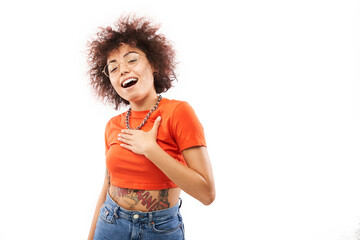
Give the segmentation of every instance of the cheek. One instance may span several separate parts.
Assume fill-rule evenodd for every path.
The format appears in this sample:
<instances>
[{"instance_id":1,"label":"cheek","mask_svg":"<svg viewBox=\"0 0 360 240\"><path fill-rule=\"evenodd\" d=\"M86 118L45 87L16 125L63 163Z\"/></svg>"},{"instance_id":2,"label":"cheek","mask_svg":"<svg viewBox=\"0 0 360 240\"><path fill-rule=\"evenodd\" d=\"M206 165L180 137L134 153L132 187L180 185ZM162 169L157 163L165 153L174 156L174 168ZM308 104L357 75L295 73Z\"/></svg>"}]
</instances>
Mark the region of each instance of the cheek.
<instances>
[{"instance_id":1,"label":"cheek","mask_svg":"<svg viewBox=\"0 0 360 240\"><path fill-rule=\"evenodd\" d=\"M151 68L145 68L147 69L143 69L143 71L141 73L142 78L144 82L148 85L152 85L154 84L154 80L153 73Z\"/></svg>"},{"instance_id":2,"label":"cheek","mask_svg":"<svg viewBox=\"0 0 360 240\"><path fill-rule=\"evenodd\" d=\"M116 89L120 88L120 85L118 85L116 80L113 80L109 82L111 83L111 84L114 89Z\"/></svg>"},{"instance_id":3,"label":"cheek","mask_svg":"<svg viewBox=\"0 0 360 240\"><path fill-rule=\"evenodd\" d=\"M124 94L123 89L120 85L119 83L118 85L116 81L111 81L111 84L112 86L115 90L120 96Z\"/></svg>"}]
</instances>

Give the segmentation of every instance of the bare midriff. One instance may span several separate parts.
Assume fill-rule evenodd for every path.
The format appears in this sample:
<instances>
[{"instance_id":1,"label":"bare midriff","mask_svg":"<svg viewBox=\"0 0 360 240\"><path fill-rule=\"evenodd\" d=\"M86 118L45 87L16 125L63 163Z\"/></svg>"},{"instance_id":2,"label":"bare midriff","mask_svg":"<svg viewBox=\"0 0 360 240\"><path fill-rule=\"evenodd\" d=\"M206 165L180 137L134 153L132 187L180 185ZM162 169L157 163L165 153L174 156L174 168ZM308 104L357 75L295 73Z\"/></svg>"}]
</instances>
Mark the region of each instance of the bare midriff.
<instances>
[{"instance_id":1,"label":"bare midriff","mask_svg":"<svg viewBox=\"0 0 360 240\"><path fill-rule=\"evenodd\" d=\"M158 190L144 190L136 189L122 188L115 186L111 185L109 189L109 194L114 201L120 206L128 210L134 211L149 212L170 208L174 206L178 203L181 190L178 188L173 188Z\"/></svg>"}]
</instances>

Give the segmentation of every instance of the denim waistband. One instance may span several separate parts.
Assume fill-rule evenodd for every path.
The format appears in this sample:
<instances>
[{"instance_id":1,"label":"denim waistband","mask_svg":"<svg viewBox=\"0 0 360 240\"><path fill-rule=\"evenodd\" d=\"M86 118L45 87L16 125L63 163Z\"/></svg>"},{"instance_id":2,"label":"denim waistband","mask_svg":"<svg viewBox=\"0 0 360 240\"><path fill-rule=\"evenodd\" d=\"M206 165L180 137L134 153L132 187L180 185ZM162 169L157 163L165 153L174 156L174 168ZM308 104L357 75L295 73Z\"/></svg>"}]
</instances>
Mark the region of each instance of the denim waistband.
<instances>
[{"instance_id":1,"label":"denim waistband","mask_svg":"<svg viewBox=\"0 0 360 240\"><path fill-rule=\"evenodd\" d=\"M149 212L133 211L125 209L117 204L110 196L108 192L107 193L106 200L105 202L106 206L112 208L113 211L115 215L115 217L119 217L134 221L142 221L151 222L155 220L159 220L163 218L166 218L172 215L177 215L181 206L182 201L180 197L179 200L177 204L171 208Z\"/></svg>"}]
</instances>

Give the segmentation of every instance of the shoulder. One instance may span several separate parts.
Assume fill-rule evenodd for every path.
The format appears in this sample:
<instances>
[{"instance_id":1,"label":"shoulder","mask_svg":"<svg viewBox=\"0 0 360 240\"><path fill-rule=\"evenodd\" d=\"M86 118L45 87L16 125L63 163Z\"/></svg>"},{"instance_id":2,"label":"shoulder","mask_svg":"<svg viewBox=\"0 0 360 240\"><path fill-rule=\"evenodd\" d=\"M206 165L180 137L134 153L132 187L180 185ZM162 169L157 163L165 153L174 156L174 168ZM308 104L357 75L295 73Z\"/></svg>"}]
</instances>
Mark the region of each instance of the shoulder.
<instances>
[{"instance_id":1,"label":"shoulder","mask_svg":"<svg viewBox=\"0 0 360 240\"><path fill-rule=\"evenodd\" d=\"M163 107L164 105L163 112L165 112L171 118L171 122L175 124L176 122L182 123L195 120L198 121L198 119L194 109L193 108L187 101L171 99L165 99Z\"/></svg>"},{"instance_id":2,"label":"shoulder","mask_svg":"<svg viewBox=\"0 0 360 240\"><path fill-rule=\"evenodd\" d=\"M162 100L164 103L164 105L169 106L176 106L180 105L184 103L186 103L186 101L174 99L164 98Z\"/></svg>"},{"instance_id":3,"label":"shoulder","mask_svg":"<svg viewBox=\"0 0 360 240\"><path fill-rule=\"evenodd\" d=\"M173 113L181 111L184 109L186 109L191 108L190 104L186 101L173 99L164 98L163 100L165 100L163 104L163 108L168 112L172 112Z\"/></svg>"},{"instance_id":4,"label":"shoulder","mask_svg":"<svg viewBox=\"0 0 360 240\"><path fill-rule=\"evenodd\" d=\"M106 129L109 129L111 126L116 125L120 125L118 124L122 122L122 120L126 118L126 115L127 111L125 111L121 113L110 118L106 124Z\"/></svg>"}]
</instances>

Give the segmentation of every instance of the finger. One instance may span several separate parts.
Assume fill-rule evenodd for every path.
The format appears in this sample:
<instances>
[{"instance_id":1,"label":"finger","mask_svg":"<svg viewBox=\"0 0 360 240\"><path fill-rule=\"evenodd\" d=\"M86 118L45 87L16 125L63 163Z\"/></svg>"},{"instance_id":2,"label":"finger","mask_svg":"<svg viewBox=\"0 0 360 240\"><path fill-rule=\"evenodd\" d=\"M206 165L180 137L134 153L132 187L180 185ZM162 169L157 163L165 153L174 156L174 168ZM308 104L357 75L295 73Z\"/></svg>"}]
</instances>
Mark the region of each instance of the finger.
<instances>
[{"instance_id":1,"label":"finger","mask_svg":"<svg viewBox=\"0 0 360 240\"><path fill-rule=\"evenodd\" d=\"M135 131L137 130L129 129L122 129L121 132L125 134L130 134L131 136L134 132Z\"/></svg>"},{"instance_id":2,"label":"finger","mask_svg":"<svg viewBox=\"0 0 360 240\"><path fill-rule=\"evenodd\" d=\"M118 139L121 138L132 140L133 140L133 135L125 134L118 134Z\"/></svg>"},{"instance_id":3,"label":"finger","mask_svg":"<svg viewBox=\"0 0 360 240\"><path fill-rule=\"evenodd\" d=\"M131 151L132 151L132 146L131 145L121 144L119 145L122 146L122 147Z\"/></svg>"},{"instance_id":4,"label":"finger","mask_svg":"<svg viewBox=\"0 0 360 240\"><path fill-rule=\"evenodd\" d=\"M133 141L120 137L117 139L127 144L131 145L131 142Z\"/></svg>"},{"instance_id":5,"label":"finger","mask_svg":"<svg viewBox=\"0 0 360 240\"><path fill-rule=\"evenodd\" d=\"M160 125L161 119L161 118L162 117L158 116L155 121L153 126L152 131L157 131Z\"/></svg>"}]
</instances>

